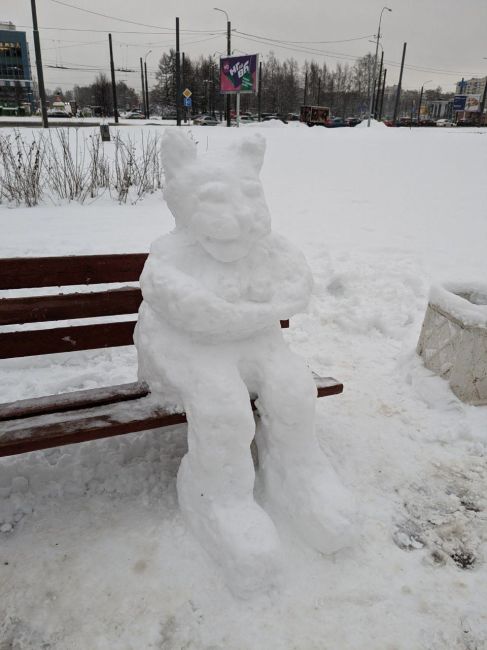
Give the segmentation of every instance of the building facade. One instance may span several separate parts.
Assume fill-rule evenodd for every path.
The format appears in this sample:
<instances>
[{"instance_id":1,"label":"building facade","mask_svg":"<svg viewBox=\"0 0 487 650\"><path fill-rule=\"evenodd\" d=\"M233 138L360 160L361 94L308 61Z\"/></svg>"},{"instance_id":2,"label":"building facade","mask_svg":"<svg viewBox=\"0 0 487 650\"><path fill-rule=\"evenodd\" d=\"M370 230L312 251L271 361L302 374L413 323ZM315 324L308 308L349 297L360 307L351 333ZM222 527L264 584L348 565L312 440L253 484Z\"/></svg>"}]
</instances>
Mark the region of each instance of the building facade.
<instances>
[{"instance_id":1,"label":"building facade","mask_svg":"<svg viewBox=\"0 0 487 650\"><path fill-rule=\"evenodd\" d=\"M16 107L33 108L33 94L31 69L28 45L25 32L16 30L15 24L0 22L0 106L9 107Z\"/></svg>"},{"instance_id":2,"label":"building facade","mask_svg":"<svg viewBox=\"0 0 487 650\"><path fill-rule=\"evenodd\" d=\"M487 76L482 78L472 78L468 80L462 80L456 83L456 94L459 95L465 94L466 95L480 95L484 92L484 88L487 81Z\"/></svg>"}]
</instances>

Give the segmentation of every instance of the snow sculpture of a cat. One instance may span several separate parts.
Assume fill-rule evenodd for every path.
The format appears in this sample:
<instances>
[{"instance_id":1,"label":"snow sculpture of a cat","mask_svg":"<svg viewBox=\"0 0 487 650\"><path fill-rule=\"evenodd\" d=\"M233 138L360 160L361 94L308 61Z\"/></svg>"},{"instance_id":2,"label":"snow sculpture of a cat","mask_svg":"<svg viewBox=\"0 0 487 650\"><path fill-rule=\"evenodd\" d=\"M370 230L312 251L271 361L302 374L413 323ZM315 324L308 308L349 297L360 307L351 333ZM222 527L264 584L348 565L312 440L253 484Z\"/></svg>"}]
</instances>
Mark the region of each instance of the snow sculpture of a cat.
<instances>
[{"instance_id":1,"label":"snow sculpture of a cat","mask_svg":"<svg viewBox=\"0 0 487 650\"><path fill-rule=\"evenodd\" d=\"M135 338L139 359L139 377L149 383L152 395L162 403L178 404L187 412L189 451L181 462L177 482L179 505L194 535L225 572L226 580L236 593L244 595L273 583L279 558L279 539L274 522L287 525L307 542L323 553L331 553L350 542L352 502L317 443L314 430L316 391L314 381L304 361L288 350L278 322L306 309L312 288L311 274L303 255L290 242L271 232L271 221L259 176L266 144L259 135L243 139L237 146L219 156L212 153L198 156L195 144L180 131L166 129L162 145L166 181L165 198L176 222L175 230L153 242L141 279L143 298ZM266 510L254 501L255 472L249 448L255 435L258 448L261 491ZM259 422L257 432L248 394L258 395Z\"/></svg>"}]
</instances>

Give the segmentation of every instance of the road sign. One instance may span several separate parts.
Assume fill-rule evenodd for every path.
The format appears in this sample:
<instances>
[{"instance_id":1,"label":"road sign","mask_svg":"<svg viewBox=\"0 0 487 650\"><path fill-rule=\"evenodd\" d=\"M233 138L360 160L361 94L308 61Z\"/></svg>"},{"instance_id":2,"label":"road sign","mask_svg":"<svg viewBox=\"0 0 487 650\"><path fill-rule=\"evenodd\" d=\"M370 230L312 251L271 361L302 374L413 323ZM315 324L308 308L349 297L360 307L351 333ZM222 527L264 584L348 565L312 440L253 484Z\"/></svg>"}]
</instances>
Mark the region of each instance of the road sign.
<instances>
[{"instance_id":1,"label":"road sign","mask_svg":"<svg viewBox=\"0 0 487 650\"><path fill-rule=\"evenodd\" d=\"M191 106L192 108L192 99L189 97L184 97L183 102L184 107L190 108Z\"/></svg>"},{"instance_id":2,"label":"road sign","mask_svg":"<svg viewBox=\"0 0 487 650\"><path fill-rule=\"evenodd\" d=\"M182 93L185 98L190 98L192 94L192 93L187 87Z\"/></svg>"}]
</instances>

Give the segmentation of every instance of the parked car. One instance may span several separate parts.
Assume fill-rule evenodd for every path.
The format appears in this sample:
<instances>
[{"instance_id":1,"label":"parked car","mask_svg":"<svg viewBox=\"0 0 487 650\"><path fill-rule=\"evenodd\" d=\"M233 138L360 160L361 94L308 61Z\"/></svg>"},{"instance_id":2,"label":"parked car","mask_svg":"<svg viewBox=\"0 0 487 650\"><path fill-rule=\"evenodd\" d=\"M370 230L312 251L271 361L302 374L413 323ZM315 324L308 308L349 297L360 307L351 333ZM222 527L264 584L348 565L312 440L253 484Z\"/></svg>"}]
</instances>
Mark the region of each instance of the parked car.
<instances>
[{"instance_id":1,"label":"parked car","mask_svg":"<svg viewBox=\"0 0 487 650\"><path fill-rule=\"evenodd\" d=\"M139 111L129 111L125 116L126 119L145 119L145 117L143 113Z\"/></svg>"},{"instance_id":2,"label":"parked car","mask_svg":"<svg viewBox=\"0 0 487 650\"><path fill-rule=\"evenodd\" d=\"M348 126L347 125L345 121L344 118L338 117L334 117L329 119L325 122L325 127L330 128L335 128Z\"/></svg>"},{"instance_id":3,"label":"parked car","mask_svg":"<svg viewBox=\"0 0 487 650\"><path fill-rule=\"evenodd\" d=\"M262 117L262 121L280 120L282 122L286 124L287 124L287 115L275 114L263 114Z\"/></svg>"},{"instance_id":4,"label":"parked car","mask_svg":"<svg viewBox=\"0 0 487 650\"><path fill-rule=\"evenodd\" d=\"M436 126L436 122L434 120L427 118L421 118L419 122L415 125L422 127L432 127Z\"/></svg>"},{"instance_id":5,"label":"parked car","mask_svg":"<svg viewBox=\"0 0 487 650\"><path fill-rule=\"evenodd\" d=\"M353 127L355 127L356 126L362 122L361 118L353 117L349 117L345 119L346 126Z\"/></svg>"},{"instance_id":6,"label":"parked car","mask_svg":"<svg viewBox=\"0 0 487 650\"><path fill-rule=\"evenodd\" d=\"M452 120L444 118L443 118L436 120L436 126L439 127L453 127L457 125L452 121Z\"/></svg>"},{"instance_id":7,"label":"parked car","mask_svg":"<svg viewBox=\"0 0 487 650\"><path fill-rule=\"evenodd\" d=\"M200 116L195 116L193 119L193 123L194 125L205 126L215 126L219 124L218 120L210 115L198 115Z\"/></svg>"},{"instance_id":8,"label":"parked car","mask_svg":"<svg viewBox=\"0 0 487 650\"><path fill-rule=\"evenodd\" d=\"M67 118L71 118L72 114L62 110L52 110L48 111L48 117Z\"/></svg>"},{"instance_id":9,"label":"parked car","mask_svg":"<svg viewBox=\"0 0 487 650\"><path fill-rule=\"evenodd\" d=\"M464 118L459 120L458 119L457 126L462 127L466 127L477 126L477 122L474 119L470 118Z\"/></svg>"}]
</instances>

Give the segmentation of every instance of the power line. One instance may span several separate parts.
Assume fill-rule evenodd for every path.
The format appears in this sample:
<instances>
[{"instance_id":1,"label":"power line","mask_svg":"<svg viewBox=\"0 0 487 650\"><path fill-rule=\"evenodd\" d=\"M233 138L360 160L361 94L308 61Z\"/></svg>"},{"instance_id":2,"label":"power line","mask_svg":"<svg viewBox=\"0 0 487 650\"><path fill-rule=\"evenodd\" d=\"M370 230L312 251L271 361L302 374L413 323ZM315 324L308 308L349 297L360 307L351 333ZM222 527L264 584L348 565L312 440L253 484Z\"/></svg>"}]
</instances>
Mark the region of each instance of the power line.
<instances>
[{"instance_id":1,"label":"power line","mask_svg":"<svg viewBox=\"0 0 487 650\"><path fill-rule=\"evenodd\" d=\"M335 59L348 61L353 60L357 60L358 56L349 54L325 51L314 48L299 48L295 46L286 45L284 41L280 42L276 40L271 40L261 37L240 36L236 34L236 37L241 39L272 46L280 49L284 49L296 52L327 57ZM477 72L458 71L434 68L411 64L403 66L407 69L419 72L430 72L450 76L456 76L468 74L473 76L481 74ZM394 67L400 67L400 63L395 61L387 60L387 64Z\"/></svg>"},{"instance_id":2,"label":"power line","mask_svg":"<svg viewBox=\"0 0 487 650\"><path fill-rule=\"evenodd\" d=\"M108 34L109 32L121 34L148 35L159 35L168 36L170 33L175 34L175 30L168 30L163 32L159 31L134 31L126 30L104 29L65 27L39 27L39 31L66 31L83 32ZM203 33L218 36L226 35L226 31L220 30L179 30L182 32L198 34ZM17 25L17 27L28 30L32 29L32 25Z\"/></svg>"},{"instance_id":3,"label":"power line","mask_svg":"<svg viewBox=\"0 0 487 650\"><path fill-rule=\"evenodd\" d=\"M49 0L53 3L86 13L125 23L145 27L153 28L155 27L163 31L174 32L175 28L162 27L154 25L150 25L135 21L114 16L91 10L68 3L61 0ZM209 30L198 30L181 30L181 31L197 33L208 33Z\"/></svg>"},{"instance_id":4,"label":"power line","mask_svg":"<svg viewBox=\"0 0 487 650\"><path fill-rule=\"evenodd\" d=\"M307 41L293 41L281 39L275 39L268 37L263 37L256 35L240 31L235 29L233 30L235 34L239 34L256 38L263 38L269 41L280 43L293 45L308 44L329 44L347 42L358 41L367 39L372 38L374 34L351 38L336 40Z\"/></svg>"}]
</instances>

